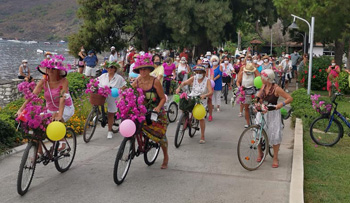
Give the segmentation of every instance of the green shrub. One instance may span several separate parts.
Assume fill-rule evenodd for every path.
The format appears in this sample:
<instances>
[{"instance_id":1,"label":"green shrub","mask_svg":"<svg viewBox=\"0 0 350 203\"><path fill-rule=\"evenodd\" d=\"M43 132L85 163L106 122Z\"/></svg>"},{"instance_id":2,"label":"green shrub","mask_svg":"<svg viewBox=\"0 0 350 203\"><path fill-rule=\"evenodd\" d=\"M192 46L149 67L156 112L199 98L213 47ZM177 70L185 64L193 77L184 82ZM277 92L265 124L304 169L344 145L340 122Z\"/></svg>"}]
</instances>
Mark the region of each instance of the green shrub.
<instances>
[{"instance_id":1,"label":"green shrub","mask_svg":"<svg viewBox=\"0 0 350 203\"><path fill-rule=\"evenodd\" d=\"M22 141L20 133L16 132L16 130L12 125L7 122L0 119L0 152L2 152L8 148L9 148L13 147L17 145Z\"/></svg>"},{"instance_id":2,"label":"green shrub","mask_svg":"<svg viewBox=\"0 0 350 203\"><path fill-rule=\"evenodd\" d=\"M78 95L75 96L81 95L86 88L86 84L87 84L89 80L83 75L77 72L73 72L75 73L70 73L67 75L67 79L69 82L69 90L74 93Z\"/></svg>"},{"instance_id":3,"label":"green shrub","mask_svg":"<svg viewBox=\"0 0 350 203\"><path fill-rule=\"evenodd\" d=\"M293 101L291 105L293 109L293 120L295 120L295 117L301 118L303 121L303 125L308 126L309 126L314 119L320 115L320 114L315 111L312 106L312 103L310 97L307 93L307 89L301 88L292 93L291 96L293 97Z\"/></svg>"}]
</instances>

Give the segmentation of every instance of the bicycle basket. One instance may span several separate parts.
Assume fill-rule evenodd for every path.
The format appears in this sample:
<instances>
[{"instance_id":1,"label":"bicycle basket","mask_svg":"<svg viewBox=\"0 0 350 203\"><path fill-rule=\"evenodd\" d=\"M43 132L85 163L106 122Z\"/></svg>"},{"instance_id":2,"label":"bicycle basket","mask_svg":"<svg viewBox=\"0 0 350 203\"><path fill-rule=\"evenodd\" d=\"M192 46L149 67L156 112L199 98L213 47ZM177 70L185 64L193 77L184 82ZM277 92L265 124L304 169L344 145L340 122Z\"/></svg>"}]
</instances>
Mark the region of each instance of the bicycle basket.
<instances>
[{"instance_id":1,"label":"bicycle basket","mask_svg":"<svg viewBox=\"0 0 350 203\"><path fill-rule=\"evenodd\" d=\"M196 103L196 100L193 98L188 98L188 100L184 99L186 98L181 98L180 100L179 107L181 110L191 112L193 109Z\"/></svg>"},{"instance_id":2,"label":"bicycle basket","mask_svg":"<svg viewBox=\"0 0 350 203\"><path fill-rule=\"evenodd\" d=\"M329 117L328 116L330 115L332 107L332 104L328 104L324 103L322 106L318 107L316 107L316 111L322 115L323 116Z\"/></svg>"},{"instance_id":3,"label":"bicycle basket","mask_svg":"<svg viewBox=\"0 0 350 203\"><path fill-rule=\"evenodd\" d=\"M222 77L223 83L230 83L231 81L231 77L229 76L225 77Z\"/></svg>"},{"instance_id":4,"label":"bicycle basket","mask_svg":"<svg viewBox=\"0 0 350 203\"><path fill-rule=\"evenodd\" d=\"M94 93L90 93L90 99L89 99L91 104L94 105L104 105L106 98L107 97L104 97L101 95Z\"/></svg>"}]
</instances>

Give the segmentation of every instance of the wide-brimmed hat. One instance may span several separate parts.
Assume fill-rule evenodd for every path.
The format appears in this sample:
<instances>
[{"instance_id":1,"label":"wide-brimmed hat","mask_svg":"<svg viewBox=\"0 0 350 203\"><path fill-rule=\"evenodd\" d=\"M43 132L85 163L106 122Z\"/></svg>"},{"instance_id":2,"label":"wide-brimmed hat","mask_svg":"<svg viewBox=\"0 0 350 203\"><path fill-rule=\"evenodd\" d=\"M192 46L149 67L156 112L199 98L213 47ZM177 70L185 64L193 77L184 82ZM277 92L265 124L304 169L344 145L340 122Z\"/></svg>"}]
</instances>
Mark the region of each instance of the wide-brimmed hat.
<instances>
[{"instance_id":1,"label":"wide-brimmed hat","mask_svg":"<svg viewBox=\"0 0 350 203\"><path fill-rule=\"evenodd\" d=\"M211 56L212 55L210 51L207 51L205 56Z\"/></svg>"},{"instance_id":2,"label":"wide-brimmed hat","mask_svg":"<svg viewBox=\"0 0 350 203\"><path fill-rule=\"evenodd\" d=\"M135 73L139 74L140 70L140 68L149 68L151 72L155 69L155 67L152 61L152 55L147 53L146 53L142 56L139 55L137 58L138 59L135 63L135 65L133 71Z\"/></svg>"},{"instance_id":3,"label":"wide-brimmed hat","mask_svg":"<svg viewBox=\"0 0 350 203\"><path fill-rule=\"evenodd\" d=\"M262 60L267 59L269 59L269 56L268 55L264 55L262 59Z\"/></svg>"},{"instance_id":4,"label":"wide-brimmed hat","mask_svg":"<svg viewBox=\"0 0 350 203\"><path fill-rule=\"evenodd\" d=\"M28 63L28 61L24 59L23 61L22 59L22 63Z\"/></svg>"},{"instance_id":5,"label":"wide-brimmed hat","mask_svg":"<svg viewBox=\"0 0 350 203\"><path fill-rule=\"evenodd\" d=\"M48 55L52 56L52 53L47 51L48 52L45 52L44 56L47 56Z\"/></svg>"},{"instance_id":6,"label":"wide-brimmed hat","mask_svg":"<svg viewBox=\"0 0 350 203\"><path fill-rule=\"evenodd\" d=\"M243 70L247 72L255 72L256 70L256 69L252 63L248 63L248 65L247 63Z\"/></svg>"},{"instance_id":7,"label":"wide-brimmed hat","mask_svg":"<svg viewBox=\"0 0 350 203\"><path fill-rule=\"evenodd\" d=\"M109 49L114 50L115 50L115 47L113 46Z\"/></svg>"},{"instance_id":8,"label":"wide-brimmed hat","mask_svg":"<svg viewBox=\"0 0 350 203\"><path fill-rule=\"evenodd\" d=\"M275 78L275 74L273 70L271 69L266 69L261 72L261 77L271 83L273 83Z\"/></svg>"},{"instance_id":9,"label":"wide-brimmed hat","mask_svg":"<svg viewBox=\"0 0 350 203\"><path fill-rule=\"evenodd\" d=\"M285 54L284 57L284 58L288 58L289 60L290 55L289 54Z\"/></svg>"},{"instance_id":10,"label":"wide-brimmed hat","mask_svg":"<svg viewBox=\"0 0 350 203\"><path fill-rule=\"evenodd\" d=\"M113 61L113 62L106 61L106 67L109 68L113 68L117 69L121 67L120 66L117 62Z\"/></svg>"},{"instance_id":11,"label":"wide-brimmed hat","mask_svg":"<svg viewBox=\"0 0 350 203\"><path fill-rule=\"evenodd\" d=\"M45 75L47 75L47 69L55 69L60 70L60 74L63 78L64 77L67 75L68 70L72 69L70 64L64 65L63 62L66 59L61 55L55 55L49 60L43 60L37 68L39 72Z\"/></svg>"},{"instance_id":12,"label":"wide-brimmed hat","mask_svg":"<svg viewBox=\"0 0 350 203\"><path fill-rule=\"evenodd\" d=\"M202 65L198 65L194 67L193 71L201 71L206 72L205 66L204 68Z\"/></svg>"}]
</instances>

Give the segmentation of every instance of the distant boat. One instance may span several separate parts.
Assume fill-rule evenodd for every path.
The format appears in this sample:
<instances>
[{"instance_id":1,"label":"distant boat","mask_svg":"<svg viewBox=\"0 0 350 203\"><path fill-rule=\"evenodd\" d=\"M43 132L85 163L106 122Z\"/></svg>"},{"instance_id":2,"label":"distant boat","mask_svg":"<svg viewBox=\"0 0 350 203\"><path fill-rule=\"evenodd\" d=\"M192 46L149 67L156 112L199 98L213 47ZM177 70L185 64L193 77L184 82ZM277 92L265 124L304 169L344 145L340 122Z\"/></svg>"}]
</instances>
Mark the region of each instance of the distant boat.
<instances>
[{"instance_id":1,"label":"distant boat","mask_svg":"<svg viewBox=\"0 0 350 203\"><path fill-rule=\"evenodd\" d=\"M39 42L35 41L27 41L27 43L31 44L35 44Z\"/></svg>"},{"instance_id":2,"label":"distant boat","mask_svg":"<svg viewBox=\"0 0 350 203\"><path fill-rule=\"evenodd\" d=\"M65 52L69 52L71 50L67 49L64 49Z\"/></svg>"},{"instance_id":3,"label":"distant boat","mask_svg":"<svg viewBox=\"0 0 350 203\"><path fill-rule=\"evenodd\" d=\"M4 39L2 38L0 38L0 41Z\"/></svg>"},{"instance_id":4,"label":"distant boat","mask_svg":"<svg viewBox=\"0 0 350 203\"><path fill-rule=\"evenodd\" d=\"M20 43L20 41L18 40L6 40L9 42Z\"/></svg>"},{"instance_id":5,"label":"distant boat","mask_svg":"<svg viewBox=\"0 0 350 203\"><path fill-rule=\"evenodd\" d=\"M50 45L52 43L48 42L44 42L44 44Z\"/></svg>"},{"instance_id":6,"label":"distant boat","mask_svg":"<svg viewBox=\"0 0 350 203\"><path fill-rule=\"evenodd\" d=\"M58 43L66 43L64 42L66 41L62 40Z\"/></svg>"},{"instance_id":7,"label":"distant boat","mask_svg":"<svg viewBox=\"0 0 350 203\"><path fill-rule=\"evenodd\" d=\"M40 49L37 49L37 53L43 53L44 51Z\"/></svg>"}]
</instances>

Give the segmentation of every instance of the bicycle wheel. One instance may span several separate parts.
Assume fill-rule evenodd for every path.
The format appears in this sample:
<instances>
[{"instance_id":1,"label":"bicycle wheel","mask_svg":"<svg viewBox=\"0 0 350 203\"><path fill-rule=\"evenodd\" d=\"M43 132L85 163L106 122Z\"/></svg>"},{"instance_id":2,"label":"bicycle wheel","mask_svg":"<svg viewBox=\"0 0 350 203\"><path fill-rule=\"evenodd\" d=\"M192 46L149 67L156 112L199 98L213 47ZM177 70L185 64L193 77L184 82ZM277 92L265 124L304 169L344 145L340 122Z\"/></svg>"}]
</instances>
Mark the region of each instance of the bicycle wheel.
<instances>
[{"instance_id":1,"label":"bicycle wheel","mask_svg":"<svg viewBox=\"0 0 350 203\"><path fill-rule=\"evenodd\" d=\"M171 102L168 108L167 115L169 122L171 123L175 121L176 121L176 119L178 115L178 104L177 106L176 102Z\"/></svg>"},{"instance_id":2,"label":"bicycle wheel","mask_svg":"<svg viewBox=\"0 0 350 203\"><path fill-rule=\"evenodd\" d=\"M177 149L180 146L184 136L185 132L187 128L187 123L185 127L185 125L187 117L186 113L182 113L182 114L179 120L176 131L175 135L174 144Z\"/></svg>"},{"instance_id":3,"label":"bicycle wheel","mask_svg":"<svg viewBox=\"0 0 350 203\"><path fill-rule=\"evenodd\" d=\"M312 139L316 144L324 146L332 146L338 142L343 135L343 128L341 124L335 117L331 123L329 117L325 117L323 116L318 118L313 121L310 127L310 135ZM327 130L328 125L329 129Z\"/></svg>"},{"instance_id":4,"label":"bicycle wheel","mask_svg":"<svg viewBox=\"0 0 350 203\"><path fill-rule=\"evenodd\" d=\"M91 139L95 131L97 125L99 113L98 112L98 107L96 106L95 105L89 114L87 119L85 123L83 135L83 138L84 142L88 143Z\"/></svg>"},{"instance_id":5,"label":"bicycle wheel","mask_svg":"<svg viewBox=\"0 0 350 203\"><path fill-rule=\"evenodd\" d=\"M115 118L112 128L112 132L114 133L118 133L119 131L119 126L121 122L121 119L119 119Z\"/></svg>"},{"instance_id":6,"label":"bicycle wheel","mask_svg":"<svg viewBox=\"0 0 350 203\"><path fill-rule=\"evenodd\" d=\"M150 166L155 162L158 156L160 149L160 144L148 138L146 138L145 141L145 145L144 160L147 165Z\"/></svg>"},{"instance_id":7,"label":"bicycle wheel","mask_svg":"<svg viewBox=\"0 0 350 203\"><path fill-rule=\"evenodd\" d=\"M192 114L191 122L189 130L189 135L192 139L193 138L197 130L199 130L199 120L195 119Z\"/></svg>"},{"instance_id":8,"label":"bicycle wheel","mask_svg":"<svg viewBox=\"0 0 350 203\"><path fill-rule=\"evenodd\" d=\"M238 158L240 163L245 169L250 170L250 171L255 170L260 167L266 157L266 156L268 152L268 139L265 130L261 130L259 125L253 125L244 130L239 139L238 144L237 150ZM263 157L258 157L258 148L261 147L263 153ZM258 163L258 158L262 158L261 159Z\"/></svg>"},{"instance_id":9,"label":"bicycle wheel","mask_svg":"<svg viewBox=\"0 0 350 203\"><path fill-rule=\"evenodd\" d=\"M225 88L224 93L225 104L229 103L228 102L228 83L226 83L224 87Z\"/></svg>"},{"instance_id":10,"label":"bicycle wheel","mask_svg":"<svg viewBox=\"0 0 350 203\"><path fill-rule=\"evenodd\" d=\"M30 185L35 172L37 155L38 147L37 143L33 142L28 142L28 144L23 154L19 169L17 180L17 191L22 197L27 192Z\"/></svg>"},{"instance_id":11,"label":"bicycle wheel","mask_svg":"<svg viewBox=\"0 0 350 203\"><path fill-rule=\"evenodd\" d=\"M55 148L54 155L54 160L55 166L58 171L62 173L67 171L70 167L74 159L76 152L76 135L73 129L71 128L67 128L66 130L66 134L62 141L58 141Z\"/></svg>"},{"instance_id":12,"label":"bicycle wheel","mask_svg":"<svg viewBox=\"0 0 350 203\"><path fill-rule=\"evenodd\" d=\"M133 142L132 138L124 138L120 146L115 160L113 176L114 182L118 185L122 184L129 170L132 159L133 149Z\"/></svg>"}]
</instances>

